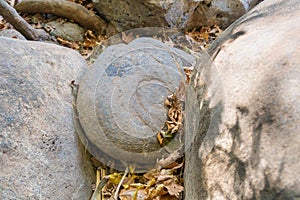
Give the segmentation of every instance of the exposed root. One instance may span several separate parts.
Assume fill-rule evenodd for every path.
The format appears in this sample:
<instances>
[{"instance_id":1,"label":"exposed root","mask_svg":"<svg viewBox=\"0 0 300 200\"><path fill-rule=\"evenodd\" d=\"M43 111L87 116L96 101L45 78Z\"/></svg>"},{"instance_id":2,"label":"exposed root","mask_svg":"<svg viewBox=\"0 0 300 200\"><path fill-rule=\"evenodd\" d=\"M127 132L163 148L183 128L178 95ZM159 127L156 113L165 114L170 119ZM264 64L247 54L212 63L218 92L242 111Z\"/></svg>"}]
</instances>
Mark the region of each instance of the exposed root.
<instances>
[{"instance_id":1,"label":"exposed root","mask_svg":"<svg viewBox=\"0 0 300 200\"><path fill-rule=\"evenodd\" d=\"M33 14L38 13L42 13L51 14L73 20L82 26L97 33L110 35L114 31L110 29L109 32L105 32L108 28L108 24L106 21L87 9L83 6L79 4L63 0L27 0L21 2L15 6L15 9L20 12Z\"/></svg>"},{"instance_id":2,"label":"exposed root","mask_svg":"<svg viewBox=\"0 0 300 200\"><path fill-rule=\"evenodd\" d=\"M27 39L32 40L51 40L51 37L45 32L36 30L29 24L18 14L14 8L9 5L6 1L0 1L0 16L1 14L4 18L6 20L15 27L16 31L17 30L24 35Z\"/></svg>"}]
</instances>

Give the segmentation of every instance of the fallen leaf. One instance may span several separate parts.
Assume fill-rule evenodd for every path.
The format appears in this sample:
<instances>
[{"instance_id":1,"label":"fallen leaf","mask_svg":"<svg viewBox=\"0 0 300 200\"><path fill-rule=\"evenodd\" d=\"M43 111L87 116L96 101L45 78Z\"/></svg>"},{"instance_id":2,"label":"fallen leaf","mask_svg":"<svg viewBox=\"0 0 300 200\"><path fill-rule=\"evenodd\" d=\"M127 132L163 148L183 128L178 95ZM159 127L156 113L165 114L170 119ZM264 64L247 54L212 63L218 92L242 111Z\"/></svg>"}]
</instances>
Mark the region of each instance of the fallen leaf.
<instances>
[{"instance_id":1,"label":"fallen leaf","mask_svg":"<svg viewBox=\"0 0 300 200\"><path fill-rule=\"evenodd\" d=\"M177 178L173 176L175 175L164 174L160 174L157 178L157 182L161 182L164 181L168 179L172 179Z\"/></svg>"},{"instance_id":2,"label":"fallen leaf","mask_svg":"<svg viewBox=\"0 0 300 200\"><path fill-rule=\"evenodd\" d=\"M159 200L177 200L180 199L175 196L172 196L168 194L161 196Z\"/></svg>"},{"instance_id":3,"label":"fallen leaf","mask_svg":"<svg viewBox=\"0 0 300 200\"><path fill-rule=\"evenodd\" d=\"M172 129L171 134L177 133L179 129L179 125L177 125Z\"/></svg>"},{"instance_id":4,"label":"fallen leaf","mask_svg":"<svg viewBox=\"0 0 300 200\"><path fill-rule=\"evenodd\" d=\"M133 37L133 32L130 32L127 36L125 32L120 33L122 34L122 41L127 44L131 42L134 38Z\"/></svg>"},{"instance_id":5,"label":"fallen leaf","mask_svg":"<svg viewBox=\"0 0 300 200\"><path fill-rule=\"evenodd\" d=\"M152 200L156 197L158 197L164 195L168 193L163 184L160 184L158 185L154 188L149 189L147 193L149 195L143 200Z\"/></svg>"},{"instance_id":6,"label":"fallen leaf","mask_svg":"<svg viewBox=\"0 0 300 200\"><path fill-rule=\"evenodd\" d=\"M195 67L183 67L184 73L185 71L186 79L186 83L189 84L191 79L191 75L194 68Z\"/></svg>"},{"instance_id":7,"label":"fallen leaf","mask_svg":"<svg viewBox=\"0 0 300 200\"><path fill-rule=\"evenodd\" d=\"M155 177L158 173L159 172L155 169L153 169L149 171L143 175L143 177L149 180L150 180Z\"/></svg>"},{"instance_id":8,"label":"fallen leaf","mask_svg":"<svg viewBox=\"0 0 300 200\"><path fill-rule=\"evenodd\" d=\"M120 195L119 193L119 198L122 200L144 200L146 196L146 192L145 189L133 188L132 188L125 190L126 189L121 190Z\"/></svg>"},{"instance_id":9,"label":"fallen leaf","mask_svg":"<svg viewBox=\"0 0 300 200\"><path fill-rule=\"evenodd\" d=\"M164 103L165 106L170 107L171 107L172 104L170 102L168 98L167 97Z\"/></svg>"},{"instance_id":10,"label":"fallen leaf","mask_svg":"<svg viewBox=\"0 0 300 200\"><path fill-rule=\"evenodd\" d=\"M176 183L174 179L170 179L164 182L164 184L165 188L167 189L169 194L173 196L176 196L178 199L180 194L184 189L184 187Z\"/></svg>"},{"instance_id":11,"label":"fallen leaf","mask_svg":"<svg viewBox=\"0 0 300 200\"><path fill-rule=\"evenodd\" d=\"M115 184L119 184L120 181L122 177L123 176L119 173L115 173L108 175L109 179L109 182Z\"/></svg>"},{"instance_id":12,"label":"fallen leaf","mask_svg":"<svg viewBox=\"0 0 300 200\"><path fill-rule=\"evenodd\" d=\"M160 146L163 146L163 143L164 139L162 133L160 132L162 131L158 132L156 136L157 136L158 144L159 142Z\"/></svg>"},{"instance_id":13,"label":"fallen leaf","mask_svg":"<svg viewBox=\"0 0 300 200\"><path fill-rule=\"evenodd\" d=\"M165 123L167 126L168 131L170 131L176 126L176 122L170 121L166 121Z\"/></svg>"},{"instance_id":14,"label":"fallen leaf","mask_svg":"<svg viewBox=\"0 0 300 200\"><path fill-rule=\"evenodd\" d=\"M183 161L182 163L174 162L169 165L164 168L168 169L175 170L183 167Z\"/></svg>"}]
</instances>

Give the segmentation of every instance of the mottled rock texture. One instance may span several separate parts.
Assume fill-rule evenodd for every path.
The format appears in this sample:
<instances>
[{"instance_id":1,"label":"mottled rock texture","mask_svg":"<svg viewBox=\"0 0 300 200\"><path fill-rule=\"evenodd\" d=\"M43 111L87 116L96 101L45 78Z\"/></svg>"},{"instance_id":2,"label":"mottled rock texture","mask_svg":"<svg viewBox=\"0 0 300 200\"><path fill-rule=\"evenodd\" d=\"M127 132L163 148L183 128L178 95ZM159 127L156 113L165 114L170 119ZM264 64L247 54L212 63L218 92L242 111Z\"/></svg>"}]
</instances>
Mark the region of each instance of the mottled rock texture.
<instances>
[{"instance_id":1,"label":"mottled rock texture","mask_svg":"<svg viewBox=\"0 0 300 200\"><path fill-rule=\"evenodd\" d=\"M186 30L206 26L218 25L224 28L230 25L235 20L259 2L259 0L195 0L185 1L187 0L165 0L161 1L157 0L93 0L95 7L103 18L115 26L119 32L134 28L143 27L158 27L169 26Z\"/></svg>"},{"instance_id":2,"label":"mottled rock texture","mask_svg":"<svg viewBox=\"0 0 300 200\"><path fill-rule=\"evenodd\" d=\"M283 0L266 0L257 6L229 27L219 39L215 41L209 50L212 59L210 63L202 56L193 76L192 84L188 90L188 100L186 110L187 115L185 133L188 140L194 139L194 144L186 149L185 188L186 199L265 199L295 199L300 197L300 71L300 39L299 35L300 29L300 2L296 0L287 1Z\"/></svg>"},{"instance_id":3,"label":"mottled rock texture","mask_svg":"<svg viewBox=\"0 0 300 200\"><path fill-rule=\"evenodd\" d=\"M47 22L45 26L45 29L49 30L49 31L51 35L56 37L60 37L66 40L71 41L77 41L83 42L84 38L84 34L85 32L83 28L77 24L75 23L70 22L66 22L50 21L51 22Z\"/></svg>"},{"instance_id":4,"label":"mottled rock texture","mask_svg":"<svg viewBox=\"0 0 300 200\"><path fill-rule=\"evenodd\" d=\"M84 60L75 51L54 45L38 42L30 42L0 37L0 145L0 199L88 199L92 191L91 184L93 180L93 172L91 166L87 160L88 155L83 147L79 142L72 123L72 96L69 84L75 77L80 77L87 66Z\"/></svg>"},{"instance_id":5,"label":"mottled rock texture","mask_svg":"<svg viewBox=\"0 0 300 200\"><path fill-rule=\"evenodd\" d=\"M105 19L115 26L115 27L119 32L133 28L151 26L165 26L168 24L164 18L165 11L161 9L160 5L159 5L158 1L154 1L134 0L103 0L97 1L99 0L93 0L94 4L100 15Z\"/></svg>"}]
</instances>

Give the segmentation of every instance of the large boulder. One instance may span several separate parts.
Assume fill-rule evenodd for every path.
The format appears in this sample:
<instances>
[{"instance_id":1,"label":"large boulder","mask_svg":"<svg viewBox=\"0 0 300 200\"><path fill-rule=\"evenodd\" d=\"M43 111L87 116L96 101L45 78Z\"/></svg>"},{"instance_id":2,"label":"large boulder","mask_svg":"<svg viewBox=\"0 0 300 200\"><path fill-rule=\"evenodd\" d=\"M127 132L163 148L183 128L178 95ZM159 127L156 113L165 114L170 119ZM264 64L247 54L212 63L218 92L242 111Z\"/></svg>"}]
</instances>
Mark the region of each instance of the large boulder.
<instances>
[{"instance_id":1,"label":"large boulder","mask_svg":"<svg viewBox=\"0 0 300 200\"><path fill-rule=\"evenodd\" d=\"M300 39L299 35L300 29L300 2L296 0L266 0L231 25L218 40L214 42L209 50L209 54L212 56L210 61L203 56L196 68L192 79L192 83L188 89L188 100L186 106L187 119L185 129L186 141L195 140L186 150L185 187L186 199L194 200L203 199L293 199L300 196L300 73Z\"/></svg>"},{"instance_id":2,"label":"large boulder","mask_svg":"<svg viewBox=\"0 0 300 200\"><path fill-rule=\"evenodd\" d=\"M121 0L123 1L115 0L93 0L94 5L95 7L103 18L113 24L119 33L120 32L134 28L140 27L151 26L165 26L168 24L164 18L165 11L159 6L157 1L152 1L154 2L149 1L139 0Z\"/></svg>"},{"instance_id":3,"label":"large boulder","mask_svg":"<svg viewBox=\"0 0 300 200\"><path fill-rule=\"evenodd\" d=\"M78 126L78 132L82 141L90 152L99 160L117 170L123 170L129 165L135 165L135 171L146 171L156 166L156 160L168 154L180 146L180 140L177 136L169 144L162 147L157 141L157 134L164 126L166 119L166 108L164 104L166 97L176 91L182 81L183 67L189 67L193 65L195 60L193 56L181 50L174 48L156 39L148 37L142 37L134 40L127 44L119 44L108 47L96 60L80 82L76 104L78 117L76 123Z\"/></svg>"},{"instance_id":4,"label":"large boulder","mask_svg":"<svg viewBox=\"0 0 300 200\"><path fill-rule=\"evenodd\" d=\"M227 27L237 19L247 12L247 11L260 2L260 0L201 0L203 1L196 0L192 0L187 7L188 9L185 14L184 20L181 26L182 28L192 30L190 29L198 28L202 26L210 26L217 25L223 28Z\"/></svg>"},{"instance_id":5,"label":"large boulder","mask_svg":"<svg viewBox=\"0 0 300 200\"><path fill-rule=\"evenodd\" d=\"M80 77L87 66L85 61L79 54L72 50L47 43L24 41L0 37L0 110L0 199L89 199L92 191L91 185L94 180L94 174L85 149L80 143L73 126L72 119L72 96L69 84L75 77Z\"/></svg>"},{"instance_id":6,"label":"large boulder","mask_svg":"<svg viewBox=\"0 0 300 200\"><path fill-rule=\"evenodd\" d=\"M124 0L93 0L94 6L102 17L109 22L114 25L119 32L138 27L158 27L169 26L187 30L188 29L198 28L204 26L209 26L218 25L223 28L228 26L235 20L242 15L248 10L262 0L207 0L203 1L195 0L188 1L182 0Z\"/></svg>"}]
</instances>

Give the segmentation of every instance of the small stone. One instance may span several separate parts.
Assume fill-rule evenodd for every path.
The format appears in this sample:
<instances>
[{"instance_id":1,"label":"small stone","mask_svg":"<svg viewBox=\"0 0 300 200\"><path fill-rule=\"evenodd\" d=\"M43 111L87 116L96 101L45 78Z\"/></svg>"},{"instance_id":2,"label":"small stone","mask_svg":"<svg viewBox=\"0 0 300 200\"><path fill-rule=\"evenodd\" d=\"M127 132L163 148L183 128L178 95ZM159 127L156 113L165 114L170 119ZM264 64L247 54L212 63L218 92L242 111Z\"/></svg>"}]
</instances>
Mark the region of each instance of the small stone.
<instances>
[{"instance_id":1,"label":"small stone","mask_svg":"<svg viewBox=\"0 0 300 200\"><path fill-rule=\"evenodd\" d=\"M61 22L55 21L51 21L47 23L46 22L45 29L47 29L50 33L51 35L56 37L60 37L64 39L69 41L73 41L78 42L78 41L82 42L84 39L84 29L79 25L75 23L70 22L66 22L62 21Z\"/></svg>"}]
</instances>

